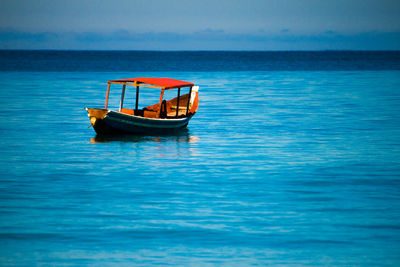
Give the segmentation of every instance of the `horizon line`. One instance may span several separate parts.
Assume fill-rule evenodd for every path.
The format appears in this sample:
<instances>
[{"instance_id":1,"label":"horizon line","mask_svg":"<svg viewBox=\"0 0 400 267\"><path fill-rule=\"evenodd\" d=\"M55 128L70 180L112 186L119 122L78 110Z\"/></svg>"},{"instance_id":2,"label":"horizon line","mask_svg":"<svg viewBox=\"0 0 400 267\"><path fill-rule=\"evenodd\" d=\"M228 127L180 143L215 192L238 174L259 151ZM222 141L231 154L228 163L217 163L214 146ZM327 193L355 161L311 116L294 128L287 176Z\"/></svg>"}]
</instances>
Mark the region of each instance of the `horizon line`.
<instances>
[{"instance_id":1,"label":"horizon line","mask_svg":"<svg viewBox=\"0 0 400 267\"><path fill-rule=\"evenodd\" d=\"M188 49L176 50L170 49L164 50L148 49L150 50L136 49L47 49L49 48L44 49L12 48L0 48L0 51L48 51L71 52L84 52L88 51L97 52L400 52L400 49L306 49L284 50L239 50L235 49L229 50L218 49L208 50L192 50Z\"/></svg>"}]
</instances>

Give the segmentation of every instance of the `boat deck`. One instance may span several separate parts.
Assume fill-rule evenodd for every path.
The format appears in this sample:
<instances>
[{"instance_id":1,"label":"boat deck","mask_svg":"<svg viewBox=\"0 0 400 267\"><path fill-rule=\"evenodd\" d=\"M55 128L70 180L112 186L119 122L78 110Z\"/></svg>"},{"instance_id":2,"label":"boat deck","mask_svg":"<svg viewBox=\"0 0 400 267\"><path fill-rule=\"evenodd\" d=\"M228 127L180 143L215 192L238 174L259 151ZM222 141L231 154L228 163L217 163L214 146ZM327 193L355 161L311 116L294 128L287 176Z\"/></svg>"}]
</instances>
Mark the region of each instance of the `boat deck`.
<instances>
[{"instance_id":1,"label":"boat deck","mask_svg":"<svg viewBox=\"0 0 400 267\"><path fill-rule=\"evenodd\" d=\"M185 117L187 113L187 103L189 93L184 95L180 96L179 103L179 108L178 115L176 111L177 109L177 98L174 98L163 103L161 108L162 112L161 117L165 118ZM142 109L137 110L122 108L119 112L130 115L140 116L148 118L158 118L159 104L153 104L155 105L148 106ZM189 103L189 112L190 110L193 103Z\"/></svg>"}]
</instances>

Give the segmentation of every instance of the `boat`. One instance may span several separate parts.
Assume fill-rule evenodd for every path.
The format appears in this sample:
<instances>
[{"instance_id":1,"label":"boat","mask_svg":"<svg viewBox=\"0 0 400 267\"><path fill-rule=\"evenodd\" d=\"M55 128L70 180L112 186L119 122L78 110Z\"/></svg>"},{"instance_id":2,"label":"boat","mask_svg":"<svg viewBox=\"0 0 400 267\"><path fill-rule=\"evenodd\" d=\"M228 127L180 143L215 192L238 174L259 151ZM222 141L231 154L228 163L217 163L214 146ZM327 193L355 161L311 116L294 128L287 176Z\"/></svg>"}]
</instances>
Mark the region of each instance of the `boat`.
<instances>
[{"instance_id":1,"label":"boat","mask_svg":"<svg viewBox=\"0 0 400 267\"><path fill-rule=\"evenodd\" d=\"M198 110L199 102L199 98L198 93L199 87L189 82L168 78L157 78L141 77L137 78L111 80L107 82L107 90L104 108L86 108L90 122L97 134L154 134L167 133L186 128L190 120ZM139 109L140 92L142 92L144 87L148 96L147 90L157 90L160 94L158 102ZM117 85L122 86L122 91L118 109L113 110L108 108L111 85ZM125 95L128 90L127 88L135 88L136 100L133 106L124 106ZM164 97L167 90L173 90L177 90L177 96L165 101ZM181 90L188 90L189 92L181 95Z\"/></svg>"}]
</instances>

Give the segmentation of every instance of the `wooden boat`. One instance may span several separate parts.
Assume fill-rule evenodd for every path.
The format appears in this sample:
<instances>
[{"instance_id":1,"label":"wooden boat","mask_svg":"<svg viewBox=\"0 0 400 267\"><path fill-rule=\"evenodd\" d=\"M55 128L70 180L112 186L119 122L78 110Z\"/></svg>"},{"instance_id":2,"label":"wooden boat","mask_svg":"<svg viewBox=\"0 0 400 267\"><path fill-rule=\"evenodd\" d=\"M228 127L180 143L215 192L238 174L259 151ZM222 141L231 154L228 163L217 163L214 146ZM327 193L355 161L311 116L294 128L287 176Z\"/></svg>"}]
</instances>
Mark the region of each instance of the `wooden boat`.
<instances>
[{"instance_id":1,"label":"wooden boat","mask_svg":"<svg viewBox=\"0 0 400 267\"><path fill-rule=\"evenodd\" d=\"M197 111L199 103L198 88L193 83L167 78L148 78L141 77L137 78L113 80L108 81L108 84L104 109L98 108L85 108L88 112L91 124L98 134L126 133L141 134L166 133L184 128L188 125L189 121ZM158 89L161 91L158 103L139 109L139 93L141 87L151 88L151 90ZM110 88L112 84L122 85L122 91L119 108L118 110L112 110L108 109L108 103L110 92ZM134 108L124 108L124 99L127 86L133 86L136 90L136 100ZM164 91L172 89L177 90L177 97L169 100L164 100ZM189 89L189 93L181 95L181 88Z\"/></svg>"}]
</instances>

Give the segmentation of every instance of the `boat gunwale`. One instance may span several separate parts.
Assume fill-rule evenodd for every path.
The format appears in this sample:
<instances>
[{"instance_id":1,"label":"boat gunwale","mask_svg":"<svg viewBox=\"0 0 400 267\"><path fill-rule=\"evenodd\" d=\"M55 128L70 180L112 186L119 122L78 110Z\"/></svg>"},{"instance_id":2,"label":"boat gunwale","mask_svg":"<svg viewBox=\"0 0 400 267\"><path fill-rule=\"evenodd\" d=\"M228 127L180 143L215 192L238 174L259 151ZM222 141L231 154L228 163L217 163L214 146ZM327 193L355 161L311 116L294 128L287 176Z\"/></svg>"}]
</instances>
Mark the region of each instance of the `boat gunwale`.
<instances>
[{"instance_id":1,"label":"boat gunwale","mask_svg":"<svg viewBox=\"0 0 400 267\"><path fill-rule=\"evenodd\" d=\"M183 121L192 117L192 115L188 115L187 117L181 118L152 118L140 116L129 114L128 114L121 112L107 109L108 113L107 111L106 117L107 116L111 113L114 113L125 116L137 118L141 120L145 120L162 121L177 121L175 122Z\"/></svg>"}]
</instances>

